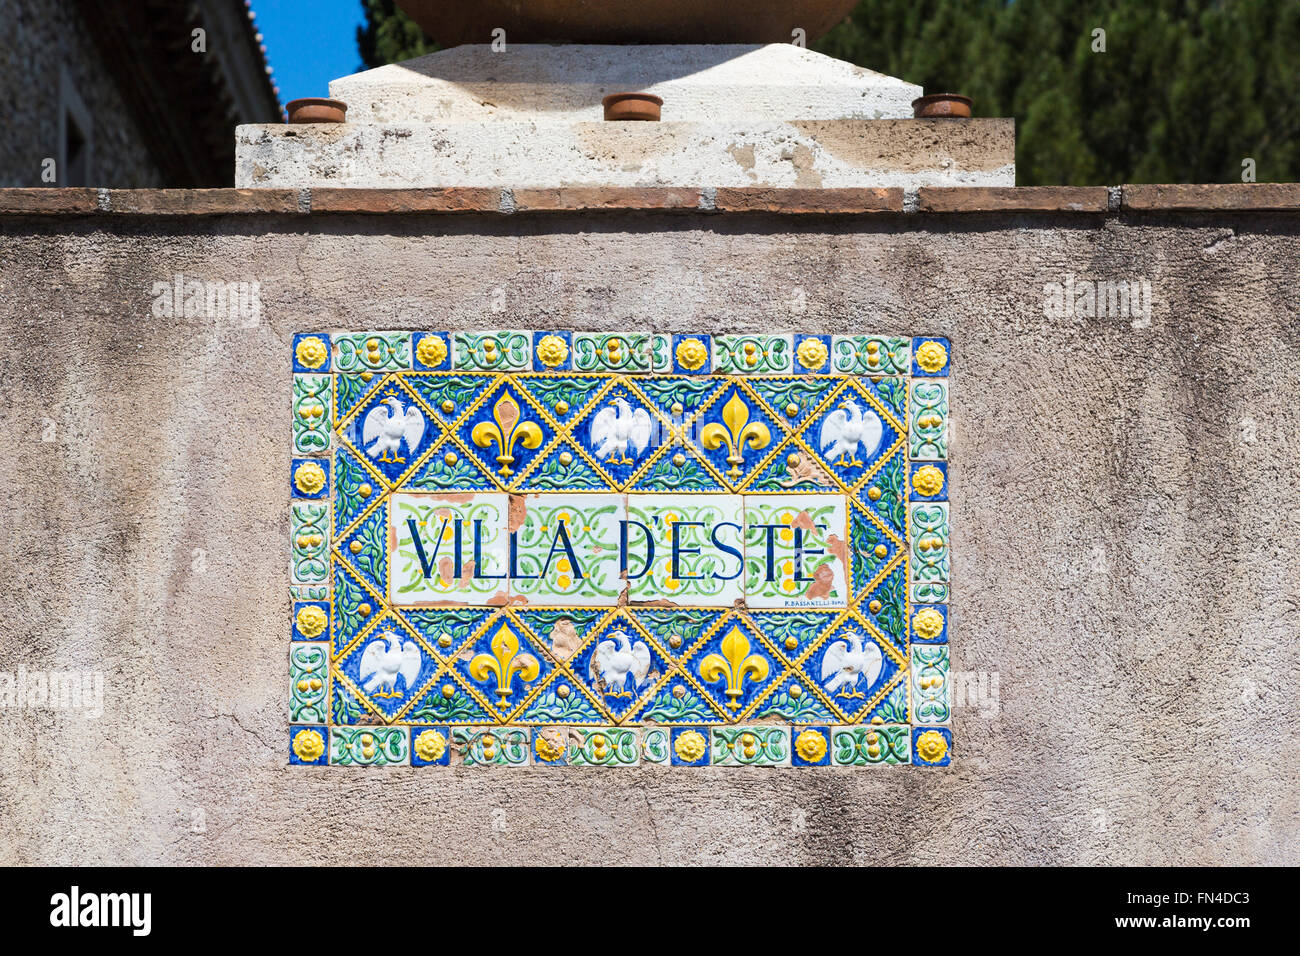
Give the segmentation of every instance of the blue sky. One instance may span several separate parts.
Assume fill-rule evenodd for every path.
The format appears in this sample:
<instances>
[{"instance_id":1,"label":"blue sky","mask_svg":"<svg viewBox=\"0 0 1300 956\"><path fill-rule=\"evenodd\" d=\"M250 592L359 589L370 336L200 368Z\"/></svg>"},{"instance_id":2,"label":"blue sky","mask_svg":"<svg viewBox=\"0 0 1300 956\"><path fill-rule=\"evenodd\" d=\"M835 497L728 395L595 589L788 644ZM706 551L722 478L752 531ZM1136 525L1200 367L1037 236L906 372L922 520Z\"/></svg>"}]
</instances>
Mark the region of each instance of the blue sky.
<instances>
[{"instance_id":1,"label":"blue sky","mask_svg":"<svg viewBox=\"0 0 1300 956\"><path fill-rule=\"evenodd\" d=\"M281 105L295 98L328 96L328 81L359 71L360 61L355 38L356 27L364 20L361 0L252 0L256 26L263 35L268 60L279 88Z\"/></svg>"}]
</instances>

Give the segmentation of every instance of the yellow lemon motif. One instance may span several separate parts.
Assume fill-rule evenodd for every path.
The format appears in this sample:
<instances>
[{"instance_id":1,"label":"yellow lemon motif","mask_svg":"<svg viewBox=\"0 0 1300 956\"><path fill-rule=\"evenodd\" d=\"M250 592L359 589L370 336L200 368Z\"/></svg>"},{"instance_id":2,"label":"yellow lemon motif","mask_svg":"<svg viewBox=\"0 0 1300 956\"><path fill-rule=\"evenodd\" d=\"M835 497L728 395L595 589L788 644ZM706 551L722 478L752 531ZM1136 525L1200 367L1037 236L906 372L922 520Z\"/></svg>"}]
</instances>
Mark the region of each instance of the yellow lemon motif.
<instances>
[{"instance_id":1,"label":"yellow lemon motif","mask_svg":"<svg viewBox=\"0 0 1300 956\"><path fill-rule=\"evenodd\" d=\"M935 640L942 633L944 625L944 618L942 613L935 608L929 607L920 610L913 616L913 626L916 633L921 640Z\"/></svg>"},{"instance_id":2,"label":"yellow lemon motif","mask_svg":"<svg viewBox=\"0 0 1300 956\"><path fill-rule=\"evenodd\" d=\"M440 336L430 335L420 340L416 350L416 355L418 359L424 366L432 368L441 365L448 355L448 348Z\"/></svg>"},{"instance_id":3,"label":"yellow lemon motif","mask_svg":"<svg viewBox=\"0 0 1300 956\"><path fill-rule=\"evenodd\" d=\"M819 732L809 729L799 734L795 742L795 749L800 758L809 763L815 763L823 759L827 750L827 744L825 736Z\"/></svg>"},{"instance_id":4,"label":"yellow lemon motif","mask_svg":"<svg viewBox=\"0 0 1300 956\"><path fill-rule=\"evenodd\" d=\"M948 355L946 348L940 343L936 341L927 341L918 348L915 354L916 364L925 371L931 373L937 373L947 365Z\"/></svg>"},{"instance_id":5,"label":"yellow lemon motif","mask_svg":"<svg viewBox=\"0 0 1300 956\"><path fill-rule=\"evenodd\" d=\"M934 465L925 465L918 469L912 476L912 487L920 495L928 497L938 494L942 490L944 482L943 471Z\"/></svg>"},{"instance_id":6,"label":"yellow lemon motif","mask_svg":"<svg viewBox=\"0 0 1300 956\"><path fill-rule=\"evenodd\" d=\"M549 368L557 367L564 362L568 354L568 347L562 338L557 335L546 335L539 342L537 348L538 359Z\"/></svg>"},{"instance_id":7,"label":"yellow lemon motif","mask_svg":"<svg viewBox=\"0 0 1300 956\"><path fill-rule=\"evenodd\" d=\"M809 338L802 341L797 350L797 355L802 366L810 370L820 369L826 362L828 355L828 351L825 345L820 339Z\"/></svg>"},{"instance_id":8,"label":"yellow lemon motif","mask_svg":"<svg viewBox=\"0 0 1300 956\"><path fill-rule=\"evenodd\" d=\"M296 469L294 475L294 483L300 492L306 495L314 495L320 493L326 483L326 476L322 466L315 462L305 462Z\"/></svg>"},{"instance_id":9,"label":"yellow lemon motif","mask_svg":"<svg viewBox=\"0 0 1300 956\"><path fill-rule=\"evenodd\" d=\"M923 733L917 738L916 749L918 756L928 763L934 763L943 759L949 747L944 736L937 731L931 730Z\"/></svg>"},{"instance_id":10,"label":"yellow lemon motif","mask_svg":"<svg viewBox=\"0 0 1300 956\"><path fill-rule=\"evenodd\" d=\"M324 632L328 623L328 615L322 608L312 605L308 605L299 609L295 618L296 627L302 635L310 639L314 639Z\"/></svg>"},{"instance_id":11,"label":"yellow lemon motif","mask_svg":"<svg viewBox=\"0 0 1300 956\"><path fill-rule=\"evenodd\" d=\"M301 339L295 350L295 355L299 364L307 368L318 369L324 365L328 357L328 350L323 340L314 336Z\"/></svg>"},{"instance_id":12,"label":"yellow lemon motif","mask_svg":"<svg viewBox=\"0 0 1300 956\"><path fill-rule=\"evenodd\" d=\"M678 736L674 744L675 751L681 760L688 763L699 761L705 754L707 749L707 742L701 733L690 730Z\"/></svg>"},{"instance_id":13,"label":"yellow lemon motif","mask_svg":"<svg viewBox=\"0 0 1300 956\"><path fill-rule=\"evenodd\" d=\"M313 762L317 760L323 755L325 748L324 741L321 733L315 730L303 730L295 735L292 745L295 755L305 762Z\"/></svg>"},{"instance_id":14,"label":"yellow lemon motif","mask_svg":"<svg viewBox=\"0 0 1300 956\"><path fill-rule=\"evenodd\" d=\"M425 730L418 735L414 743L414 751L420 759L426 762L434 762L441 758L446 748L446 738L437 730Z\"/></svg>"},{"instance_id":15,"label":"yellow lemon motif","mask_svg":"<svg viewBox=\"0 0 1300 956\"><path fill-rule=\"evenodd\" d=\"M696 371L704 365L708 358L708 349L699 338L688 338L678 344L676 350L676 357L679 365L690 371Z\"/></svg>"}]
</instances>

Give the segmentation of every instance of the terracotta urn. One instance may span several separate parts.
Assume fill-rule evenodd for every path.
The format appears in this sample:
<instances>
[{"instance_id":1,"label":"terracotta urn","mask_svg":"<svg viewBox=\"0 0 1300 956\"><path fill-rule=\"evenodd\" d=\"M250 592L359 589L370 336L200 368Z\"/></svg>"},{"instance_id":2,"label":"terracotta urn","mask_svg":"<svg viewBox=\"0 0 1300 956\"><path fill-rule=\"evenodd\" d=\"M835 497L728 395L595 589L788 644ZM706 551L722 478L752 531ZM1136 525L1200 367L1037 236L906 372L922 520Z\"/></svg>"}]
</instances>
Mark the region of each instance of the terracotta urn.
<instances>
[{"instance_id":1,"label":"terracotta urn","mask_svg":"<svg viewBox=\"0 0 1300 956\"><path fill-rule=\"evenodd\" d=\"M602 100L605 121L660 121L663 98L653 94L638 92L623 92L606 95Z\"/></svg>"},{"instance_id":2,"label":"terracotta urn","mask_svg":"<svg viewBox=\"0 0 1300 956\"><path fill-rule=\"evenodd\" d=\"M971 118L973 101L969 97L950 93L925 95L912 102L915 118Z\"/></svg>"},{"instance_id":3,"label":"terracotta urn","mask_svg":"<svg viewBox=\"0 0 1300 956\"><path fill-rule=\"evenodd\" d=\"M326 98L303 98L290 101L286 106L289 124L318 123L344 123L348 104L342 101Z\"/></svg>"}]
</instances>

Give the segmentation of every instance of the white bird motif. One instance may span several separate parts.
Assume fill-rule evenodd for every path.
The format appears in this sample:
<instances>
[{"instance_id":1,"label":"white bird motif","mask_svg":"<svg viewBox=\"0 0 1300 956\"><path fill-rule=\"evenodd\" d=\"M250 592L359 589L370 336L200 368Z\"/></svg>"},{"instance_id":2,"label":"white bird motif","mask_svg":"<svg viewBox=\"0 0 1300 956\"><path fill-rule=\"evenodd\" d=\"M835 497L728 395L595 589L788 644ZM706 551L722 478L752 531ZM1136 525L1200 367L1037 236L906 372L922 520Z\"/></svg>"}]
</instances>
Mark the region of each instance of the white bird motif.
<instances>
[{"instance_id":1,"label":"white bird motif","mask_svg":"<svg viewBox=\"0 0 1300 956\"><path fill-rule=\"evenodd\" d=\"M872 686L880 675L883 665L882 653L877 645L855 632L847 634L848 642L841 640L830 645L823 658L821 672L821 678L828 693L851 698L866 696L858 688L859 681L865 676L868 689Z\"/></svg>"},{"instance_id":2,"label":"white bird motif","mask_svg":"<svg viewBox=\"0 0 1300 956\"><path fill-rule=\"evenodd\" d=\"M606 639L598 644L589 669L589 675L594 681L599 677L606 686L605 695L609 697L630 697L645 681L651 666L650 652L645 642L640 639L633 644L626 631L618 630L612 633L612 639ZM627 681L630 676L634 678L632 691L627 688Z\"/></svg>"},{"instance_id":3,"label":"white bird motif","mask_svg":"<svg viewBox=\"0 0 1300 956\"><path fill-rule=\"evenodd\" d=\"M374 693L376 697L399 698L404 695L396 691L397 676L402 676L407 692L413 691L421 669L421 655L416 643L408 638L403 644L400 636L390 631L385 631L367 645L361 659L359 675L366 693Z\"/></svg>"},{"instance_id":4,"label":"white bird motif","mask_svg":"<svg viewBox=\"0 0 1300 956\"><path fill-rule=\"evenodd\" d=\"M401 441L405 439L408 450L413 452L418 446L426 428L426 419L415 404L405 407L400 399L390 396L383 400L387 408L378 405L366 415L363 426L363 445L370 456L377 456L378 461L390 463L405 463L405 458L395 456L400 451Z\"/></svg>"},{"instance_id":5,"label":"white bird motif","mask_svg":"<svg viewBox=\"0 0 1300 956\"><path fill-rule=\"evenodd\" d=\"M864 445L866 449L863 458L869 458L877 449L883 436L883 425L879 417L869 408L864 412L853 399L845 399L837 410L827 417L820 428L819 441L821 449L827 460L842 468L860 466L864 463L856 457L860 446Z\"/></svg>"},{"instance_id":6,"label":"white bird motif","mask_svg":"<svg viewBox=\"0 0 1300 956\"><path fill-rule=\"evenodd\" d=\"M631 444L638 454L644 451L650 441L652 426L651 417L644 408L634 409L623 397L615 397L609 406L601 410L593 419L590 431L592 444L597 457L615 464L633 464L633 459L628 456L628 448Z\"/></svg>"}]
</instances>

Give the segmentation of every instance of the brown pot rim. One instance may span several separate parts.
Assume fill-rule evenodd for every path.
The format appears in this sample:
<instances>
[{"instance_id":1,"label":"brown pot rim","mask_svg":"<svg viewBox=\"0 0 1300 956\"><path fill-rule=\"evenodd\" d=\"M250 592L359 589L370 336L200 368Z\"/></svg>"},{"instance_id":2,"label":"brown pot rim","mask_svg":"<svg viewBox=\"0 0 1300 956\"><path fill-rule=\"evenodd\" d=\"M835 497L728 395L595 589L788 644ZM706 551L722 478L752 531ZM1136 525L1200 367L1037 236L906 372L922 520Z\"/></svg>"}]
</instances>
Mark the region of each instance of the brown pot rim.
<instances>
[{"instance_id":1,"label":"brown pot rim","mask_svg":"<svg viewBox=\"0 0 1300 956\"><path fill-rule=\"evenodd\" d=\"M619 92L606 95L602 100L602 106L608 108L611 104L631 100L649 102L661 107L665 101L656 94L641 92Z\"/></svg>"},{"instance_id":2,"label":"brown pot rim","mask_svg":"<svg viewBox=\"0 0 1300 956\"><path fill-rule=\"evenodd\" d=\"M346 102L326 97L307 97L289 101L286 105L286 112L289 123L295 123L295 116L305 111L317 114L310 122L344 122L348 106Z\"/></svg>"},{"instance_id":3,"label":"brown pot rim","mask_svg":"<svg viewBox=\"0 0 1300 956\"><path fill-rule=\"evenodd\" d=\"M936 93L922 96L912 101L913 115L919 118L927 107L943 103L957 104L965 107L964 114L969 115L973 107L973 101L970 97L953 93Z\"/></svg>"}]
</instances>

